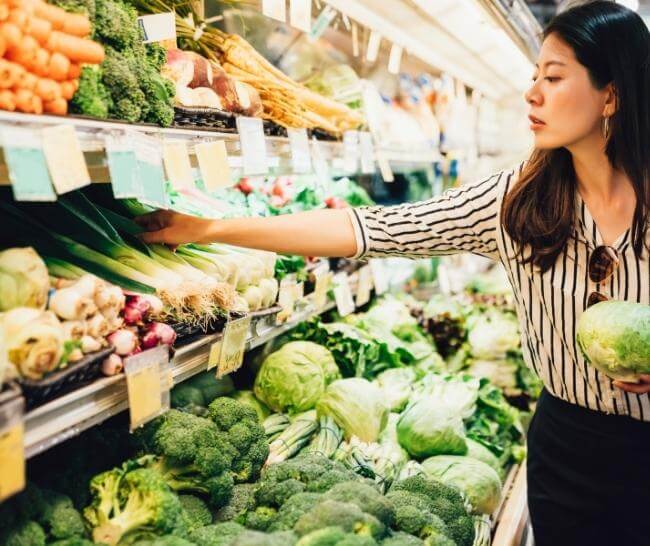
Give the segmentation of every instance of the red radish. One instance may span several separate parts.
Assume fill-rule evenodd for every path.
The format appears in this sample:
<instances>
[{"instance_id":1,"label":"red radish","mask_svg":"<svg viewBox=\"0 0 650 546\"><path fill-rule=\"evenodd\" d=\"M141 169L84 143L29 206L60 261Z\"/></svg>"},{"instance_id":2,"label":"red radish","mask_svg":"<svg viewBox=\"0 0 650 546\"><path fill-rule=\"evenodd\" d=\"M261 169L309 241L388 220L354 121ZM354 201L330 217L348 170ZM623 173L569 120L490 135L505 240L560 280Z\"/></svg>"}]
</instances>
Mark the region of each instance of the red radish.
<instances>
[{"instance_id":1,"label":"red radish","mask_svg":"<svg viewBox=\"0 0 650 546\"><path fill-rule=\"evenodd\" d=\"M108 342L115 347L115 353L121 356L131 355L138 346L138 339L135 333L127 329L121 329L114 332L107 337Z\"/></svg>"},{"instance_id":2,"label":"red radish","mask_svg":"<svg viewBox=\"0 0 650 546\"><path fill-rule=\"evenodd\" d=\"M142 337L141 342L142 348L145 349L155 347L161 344L172 346L176 338L176 332L168 325L163 323L155 322L147 325L145 333Z\"/></svg>"},{"instance_id":3,"label":"red radish","mask_svg":"<svg viewBox=\"0 0 650 546\"><path fill-rule=\"evenodd\" d=\"M122 372L123 368L123 362L121 357L114 353L111 353L102 363L102 373L106 376L111 376L116 375Z\"/></svg>"},{"instance_id":4,"label":"red radish","mask_svg":"<svg viewBox=\"0 0 650 546\"><path fill-rule=\"evenodd\" d=\"M193 64L193 76L188 85L190 88L205 87L211 87L213 82L213 71L212 66L206 58L194 52L187 52L185 53Z\"/></svg>"},{"instance_id":5,"label":"red radish","mask_svg":"<svg viewBox=\"0 0 650 546\"><path fill-rule=\"evenodd\" d=\"M188 87L194 76L194 63L187 53L178 49L172 49L167 51L167 61L161 70L161 74L172 81L178 86Z\"/></svg>"},{"instance_id":6,"label":"red radish","mask_svg":"<svg viewBox=\"0 0 650 546\"><path fill-rule=\"evenodd\" d=\"M253 187L250 182L248 178L242 178L237 185L237 189L246 195L248 195L254 191Z\"/></svg>"}]
</instances>

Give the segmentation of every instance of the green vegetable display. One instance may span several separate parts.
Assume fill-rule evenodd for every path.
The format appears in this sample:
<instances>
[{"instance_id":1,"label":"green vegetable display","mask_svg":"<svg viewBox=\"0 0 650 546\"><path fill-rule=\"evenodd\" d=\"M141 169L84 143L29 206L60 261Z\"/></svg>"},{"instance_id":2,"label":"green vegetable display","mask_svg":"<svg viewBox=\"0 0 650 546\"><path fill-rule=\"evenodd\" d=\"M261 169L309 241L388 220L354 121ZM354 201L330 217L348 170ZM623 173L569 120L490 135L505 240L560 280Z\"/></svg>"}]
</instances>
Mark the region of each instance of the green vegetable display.
<instances>
[{"instance_id":1,"label":"green vegetable display","mask_svg":"<svg viewBox=\"0 0 650 546\"><path fill-rule=\"evenodd\" d=\"M319 416L330 416L343 431L347 439L354 436L365 442L375 442L386 425L390 409L385 405L381 391L377 386L361 378L349 378L335 381L325 391L318 401L316 408Z\"/></svg>"},{"instance_id":2,"label":"green vegetable display","mask_svg":"<svg viewBox=\"0 0 650 546\"><path fill-rule=\"evenodd\" d=\"M457 487L467 495L475 512L481 514L490 514L496 509L501 497L501 481L495 470L483 462L469 457L445 455L425 459L422 465L428 476L453 486Z\"/></svg>"},{"instance_id":3,"label":"green vegetable display","mask_svg":"<svg viewBox=\"0 0 650 546\"><path fill-rule=\"evenodd\" d=\"M325 348L315 343L309 342L290 342L277 351L268 356L264 361L256 377L254 389L255 395L271 409L278 412L296 413L312 409L324 391L328 383L338 376L338 369L330 352Z\"/></svg>"},{"instance_id":4,"label":"green vegetable display","mask_svg":"<svg viewBox=\"0 0 650 546\"><path fill-rule=\"evenodd\" d=\"M504 358L507 352L511 350L517 350L520 344L520 337L518 323L515 314L492 308L476 317L469 320L468 342L473 356L478 359L493 359Z\"/></svg>"},{"instance_id":5,"label":"green vegetable display","mask_svg":"<svg viewBox=\"0 0 650 546\"><path fill-rule=\"evenodd\" d=\"M592 366L613 379L630 382L638 382L638 375L650 373L650 306L638 303L619 301L605 301L597 304L587 309L580 317L577 328L576 340L586 359Z\"/></svg>"}]
</instances>

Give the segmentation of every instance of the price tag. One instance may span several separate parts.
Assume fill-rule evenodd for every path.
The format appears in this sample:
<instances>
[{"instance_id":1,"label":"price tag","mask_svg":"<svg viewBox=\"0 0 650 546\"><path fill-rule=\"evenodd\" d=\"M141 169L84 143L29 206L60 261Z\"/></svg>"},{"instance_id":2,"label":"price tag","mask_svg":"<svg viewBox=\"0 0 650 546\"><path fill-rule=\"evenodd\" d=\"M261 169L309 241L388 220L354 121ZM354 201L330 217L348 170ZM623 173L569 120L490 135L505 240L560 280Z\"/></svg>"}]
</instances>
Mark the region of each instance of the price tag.
<instances>
[{"instance_id":1,"label":"price tag","mask_svg":"<svg viewBox=\"0 0 650 546\"><path fill-rule=\"evenodd\" d=\"M72 125L61 125L42 129L43 149L52 182L57 193L61 194L81 188L90 184L91 180L82 150L75 129Z\"/></svg>"},{"instance_id":2,"label":"price tag","mask_svg":"<svg viewBox=\"0 0 650 546\"><path fill-rule=\"evenodd\" d=\"M371 63L375 62L377 59L381 43L382 38L380 34L373 30L370 34L368 45L366 53L366 60Z\"/></svg>"},{"instance_id":3,"label":"price tag","mask_svg":"<svg viewBox=\"0 0 650 546\"><path fill-rule=\"evenodd\" d=\"M307 173L311 171L311 155L308 136L306 129L290 129L287 129L287 131L290 143L292 158L292 166L294 173Z\"/></svg>"},{"instance_id":4,"label":"price tag","mask_svg":"<svg viewBox=\"0 0 650 546\"><path fill-rule=\"evenodd\" d=\"M124 359L124 369L126 377L129 403L131 430L136 429L169 409L169 381L168 377L169 351L167 346L160 346Z\"/></svg>"},{"instance_id":5,"label":"price tag","mask_svg":"<svg viewBox=\"0 0 650 546\"><path fill-rule=\"evenodd\" d=\"M286 276L281 280L279 289L278 304L282 307L282 311L279 312L277 316L277 322L281 323L289 319L294 312L297 294L296 289L297 282L295 273Z\"/></svg>"},{"instance_id":6,"label":"price tag","mask_svg":"<svg viewBox=\"0 0 650 546\"><path fill-rule=\"evenodd\" d=\"M371 270L373 282L375 288L375 292L377 295L381 295L387 292L389 288L388 276L384 268L384 264L381 260L375 259L371 259L369 262L369 266Z\"/></svg>"},{"instance_id":7,"label":"price tag","mask_svg":"<svg viewBox=\"0 0 650 546\"><path fill-rule=\"evenodd\" d=\"M221 343L220 353L216 376L220 378L235 371L240 368L243 362L248 335L251 323L251 316L247 315L241 318L228 321L224 330L224 334Z\"/></svg>"},{"instance_id":8,"label":"price tag","mask_svg":"<svg viewBox=\"0 0 650 546\"><path fill-rule=\"evenodd\" d=\"M290 24L299 30L309 33L311 28L311 14L312 4L311 0L290 0Z\"/></svg>"},{"instance_id":9,"label":"price tag","mask_svg":"<svg viewBox=\"0 0 650 546\"><path fill-rule=\"evenodd\" d=\"M373 281L372 272L369 265L367 265L358 270L358 283L356 299L356 304L359 308L370 301L371 293L373 285Z\"/></svg>"},{"instance_id":10,"label":"price tag","mask_svg":"<svg viewBox=\"0 0 650 546\"><path fill-rule=\"evenodd\" d=\"M218 340L211 345L210 351L208 359L208 363L207 370L210 370L217 366L219 362L220 352L221 352L222 340Z\"/></svg>"},{"instance_id":11,"label":"price tag","mask_svg":"<svg viewBox=\"0 0 650 546\"><path fill-rule=\"evenodd\" d=\"M268 173L268 161L267 157L265 137L263 129L263 123L261 119L242 116L236 118L237 127L240 138L243 166L243 173L246 175L259 175Z\"/></svg>"},{"instance_id":12,"label":"price tag","mask_svg":"<svg viewBox=\"0 0 650 546\"><path fill-rule=\"evenodd\" d=\"M344 272L340 272L335 275L333 279L334 287L334 292L338 313L343 317L344 317L354 312L355 308L355 304L351 289L350 287L348 275Z\"/></svg>"},{"instance_id":13,"label":"price tag","mask_svg":"<svg viewBox=\"0 0 650 546\"><path fill-rule=\"evenodd\" d=\"M375 170L374 148L371 133L365 131L359 133L359 139L361 158L361 170L363 174L373 174Z\"/></svg>"},{"instance_id":14,"label":"price tag","mask_svg":"<svg viewBox=\"0 0 650 546\"><path fill-rule=\"evenodd\" d=\"M312 141L312 154L313 164L317 179L320 186L323 190L327 191L330 184L329 169L327 161L324 156L321 144L317 139L313 138Z\"/></svg>"},{"instance_id":15,"label":"price tag","mask_svg":"<svg viewBox=\"0 0 650 546\"><path fill-rule=\"evenodd\" d=\"M309 35L310 40L316 40L320 38L335 18L336 18L337 12L331 5L327 5L319 14L311 28Z\"/></svg>"},{"instance_id":16,"label":"price tag","mask_svg":"<svg viewBox=\"0 0 650 546\"><path fill-rule=\"evenodd\" d=\"M401 60L403 52L403 48L396 44L392 44L389 57L388 66L388 72L392 74L398 74L400 69Z\"/></svg>"},{"instance_id":17,"label":"price tag","mask_svg":"<svg viewBox=\"0 0 650 546\"><path fill-rule=\"evenodd\" d=\"M195 145L195 151L204 185L209 192L220 188L232 186L230 166L228 162L228 158L225 141L220 140L218 141L203 142Z\"/></svg>"},{"instance_id":18,"label":"price tag","mask_svg":"<svg viewBox=\"0 0 650 546\"><path fill-rule=\"evenodd\" d=\"M176 28L175 13L170 12L160 13L150 15L146 15L138 17L138 23L141 29L144 43L160 42L170 40L176 41Z\"/></svg>"},{"instance_id":19,"label":"price tag","mask_svg":"<svg viewBox=\"0 0 650 546\"><path fill-rule=\"evenodd\" d=\"M2 129L1 135L8 172L12 186L13 196L16 201L55 201L56 197L47 167L45 156L43 152L41 139L39 134L29 129L7 127Z\"/></svg>"},{"instance_id":20,"label":"price tag","mask_svg":"<svg viewBox=\"0 0 650 546\"><path fill-rule=\"evenodd\" d=\"M24 446L24 424L23 420L24 404L24 398L17 398L4 404L0 410L0 502L24 489L26 472Z\"/></svg>"},{"instance_id":21,"label":"price tag","mask_svg":"<svg viewBox=\"0 0 650 546\"><path fill-rule=\"evenodd\" d=\"M314 272L315 280L314 303L318 310L326 305L329 290L332 283L333 274L329 270L329 265L326 263L317 268Z\"/></svg>"},{"instance_id":22,"label":"price tag","mask_svg":"<svg viewBox=\"0 0 650 546\"><path fill-rule=\"evenodd\" d=\"M138 133L133 138L138 169L137 171L140 185L142 189L142 195L141 199L144 203L161 208L166 208L167 204L161 148L161 143L159 139Z\"/></svg>"},{"instance_id":23,"label":"price tag","mask_svg":"<svg viewBox=\"0 0 650 546\"><path fill-rule=\"evenodd\" d=\"M131 136L125 132L118 132L120 133L108 134L105 138L105 147L113 194L116 199L131 198L142 198L142 190L137 172L138 168L136 156Z\"/></svg>"},{"instance_id":24,"label":"price tag","mask_svg":"<svg viewBox=\"0 0 650 546\"><path fill-rule=\"evenodd\" d=\"M390 183L394 182L394 177L392 169L388 160L384 154L378 151L377 154L377 160L381 175L385 183Z\"/></svg>"},{"instance_id":25,"label":"price tag","mask_svg":"<svg viewBox=\"0 0 650 546\"><path fill-rule=\"evenodd\" d=\"M356 22L352 21L351 30L352 45L352 49L353 57L359 57L360 53L359 43L358 28Z\"/></svg>"},{"instance_id":26,"label":"price tag","mask_svg":"<svg viewBox=\"0 0 650 546\"><path fill-rule=\"evenodd\" d=\"M262 0L262 11L265 16L275 19L282 22L286 22L286 0Z\"/></svg>"},{"instance_id":27,"label":"price tag","mask_svg":"<svg viewBox=\"0 0 650 546\"><path fill-rule=\"evenodd\" d=\"M344 170L349 173L356 173L357 169L359 153L359 132L350 130L345 132L343 137L344 149Z\"/></svg>"},{"instance_id":28,"label":"price tag","mask_svg":"<svg viewBox=\"0 0 650 546\"><path fill-rule=\"evenodd\" d=\"M192 173L192 169L186 143L182 141L168 141L163 143L163 160L166 174L168 179L176 190L189 189L194 186L194 178Z\"/></svg>"}]
</instances>

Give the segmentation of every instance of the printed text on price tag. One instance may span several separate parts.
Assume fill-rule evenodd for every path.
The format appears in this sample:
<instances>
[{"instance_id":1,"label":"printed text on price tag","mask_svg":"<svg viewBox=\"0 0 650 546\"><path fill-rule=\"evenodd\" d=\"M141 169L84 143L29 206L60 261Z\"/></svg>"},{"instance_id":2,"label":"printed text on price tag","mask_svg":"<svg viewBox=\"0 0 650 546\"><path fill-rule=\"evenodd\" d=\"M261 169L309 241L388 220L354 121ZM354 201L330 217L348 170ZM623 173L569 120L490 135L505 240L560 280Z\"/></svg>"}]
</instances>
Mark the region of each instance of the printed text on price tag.
<instances>
[{"instance_id":1,"label":"printed text on price tag","mask_svg":"<svg viewBox=\"0 0 650 546\"><path fill-rule=\"evenodd\" d=\"M227 322L221 344L219 359L216 376L220 378L239 369L243 362L246 347L246 343L251 323L251 316L247 315L241 318L232 319Z\"/></svg>"}]
</instances>

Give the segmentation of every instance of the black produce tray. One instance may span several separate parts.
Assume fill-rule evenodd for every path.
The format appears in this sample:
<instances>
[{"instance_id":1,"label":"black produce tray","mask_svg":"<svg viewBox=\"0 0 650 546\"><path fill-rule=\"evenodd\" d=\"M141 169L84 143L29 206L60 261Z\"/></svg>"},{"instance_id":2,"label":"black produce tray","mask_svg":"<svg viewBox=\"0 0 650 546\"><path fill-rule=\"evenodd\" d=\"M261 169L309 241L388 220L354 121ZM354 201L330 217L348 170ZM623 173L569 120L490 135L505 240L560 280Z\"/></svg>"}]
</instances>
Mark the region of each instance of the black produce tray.
<instances>
[{"instance_id":1,"label":"black produce tray","mask_svg":"<svg viewBox=\"0 0 650 546\"><path fill-rule=\"evenodd\" d=\"M12 380L0 386L0 406L1 406L13 400L21 395L21 390L19 386L16 382Z\"/></svg>"},{"instance_id":2,"label":"black produce tray","mask_svg":"<svg viewBox=\"0 0 650 546\"><path fill-rule=\"evenodd\" d=\"M84 384L96 379L101 374L101 365L104 359L114 351L113 346L86 355L80 360L52 373L40 380L21 379L20 383L26 400L26 404L29 409L42 404L53 398L75 389Z\"/></svg>"},{"instance_id":3,"label":"black produce tray","mask_svg":"<svg viewBox=\"0 0 650 546\"><path fill-rule=\"evenodd\" d=\"M232 113L212 108L198 107L174 107L174 126L181 128L203 129L207 130L232 133L236 133L236 124L235 117Z\"/></svg>"}]
</instances>

